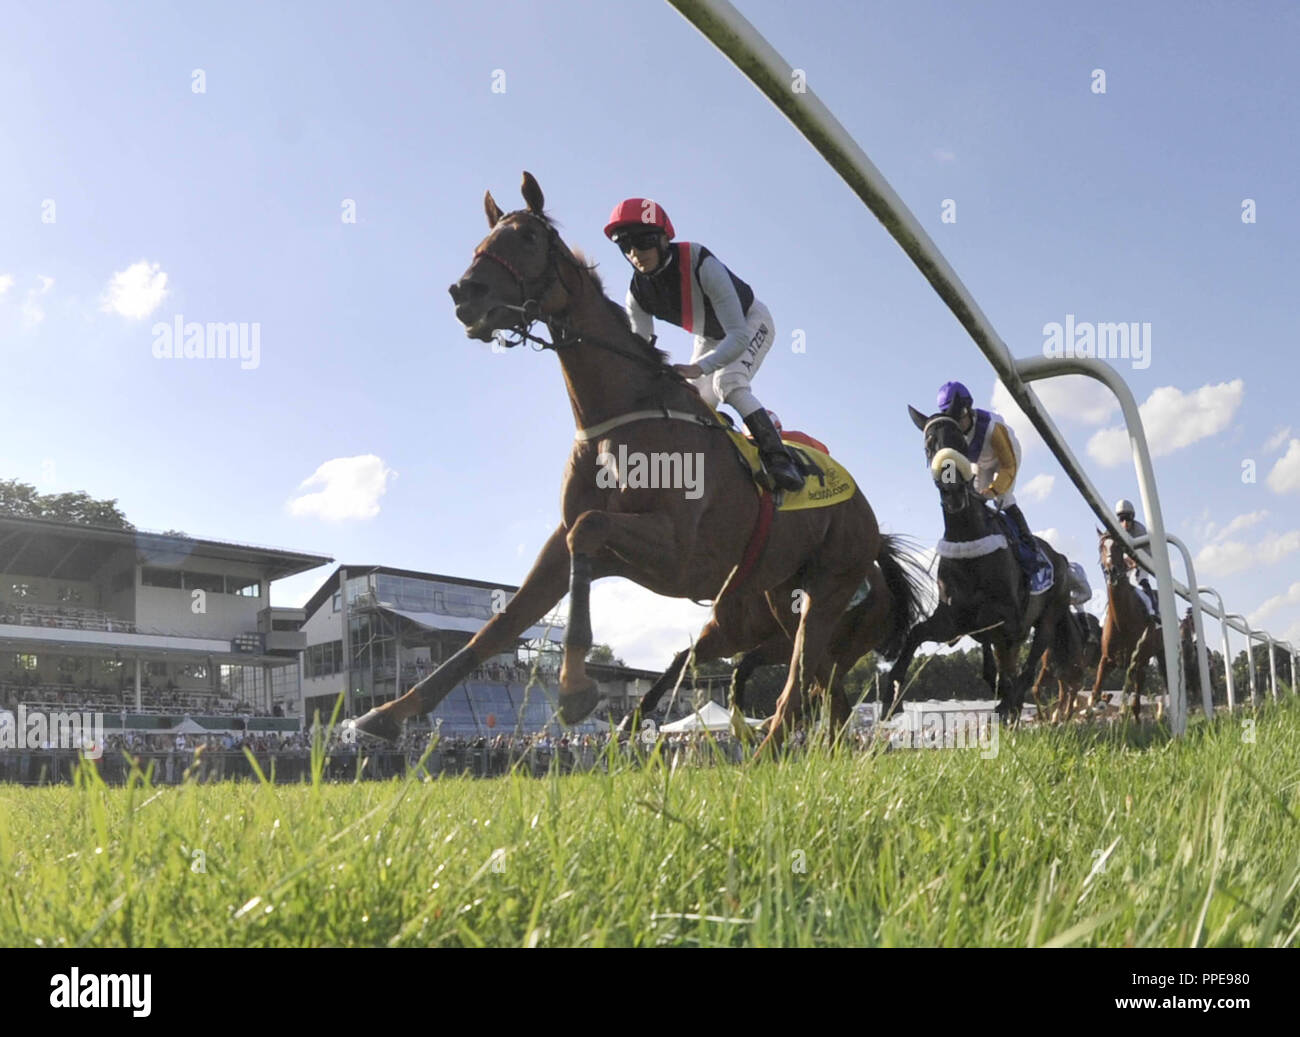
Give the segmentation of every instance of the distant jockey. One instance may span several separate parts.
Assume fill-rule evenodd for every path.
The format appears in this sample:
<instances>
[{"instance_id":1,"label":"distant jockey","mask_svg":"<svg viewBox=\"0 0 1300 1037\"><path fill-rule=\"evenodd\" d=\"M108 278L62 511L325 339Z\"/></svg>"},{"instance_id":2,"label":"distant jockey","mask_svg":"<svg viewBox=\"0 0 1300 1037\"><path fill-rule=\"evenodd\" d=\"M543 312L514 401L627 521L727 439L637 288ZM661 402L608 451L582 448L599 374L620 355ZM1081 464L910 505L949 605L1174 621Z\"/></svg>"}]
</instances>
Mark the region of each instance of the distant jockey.
<instances>
[{"instance_id":1,"label":"distant jockey","mask_svg":"<svg viewBox=\"0 0 1300 1037\"><path fill-rule=\"evenodd\" d=\"M1133 554L1126 552L1126 563L1130 577L1139 591L1139 595L1151 616L1159 621L1157 592L1151 587L1146 572L1140 569ZM1136 538L1148 535L1148 531L1144 525L1135 518L1135 505L1127 499L1120 499L1115 506L1116 518L1130 537Z\"/></svg>"},{"instance_id":2,"label":"distant jockey","mask_svg":"<svg viewBox=\"0 0 1300 1037\"><path fill-rule=\"evenodd\" d=\"M634 270L625 304L634 332L651 340L656 317L695 333L691 364L674 366L676 371L694 384L703 399L716 409L723 401L739 413L757 444L763 464L776 487L793 492L803 487L803 477L763 407L751 391L750 382L771 347L775 333L771 314L749 287L702 245L686 241L670 244L676 233L665 211L650 199L628 198L615 207L604 230L625 255Z\"/></svg>"}]
</instances>

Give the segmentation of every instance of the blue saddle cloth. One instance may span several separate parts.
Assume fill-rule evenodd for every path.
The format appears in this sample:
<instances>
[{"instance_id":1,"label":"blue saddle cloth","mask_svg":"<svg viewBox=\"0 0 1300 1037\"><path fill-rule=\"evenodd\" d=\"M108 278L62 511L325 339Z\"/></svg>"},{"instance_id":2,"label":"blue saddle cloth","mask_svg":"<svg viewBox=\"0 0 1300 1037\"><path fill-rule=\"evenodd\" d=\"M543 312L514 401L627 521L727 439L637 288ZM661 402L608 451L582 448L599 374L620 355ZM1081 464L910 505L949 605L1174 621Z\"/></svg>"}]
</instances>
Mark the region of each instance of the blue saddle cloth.
<instances>
[{"instance_id":1,"label":"blue saddle cloth","mask_svg":"<svg viewBox=\"0 0 1300 1037\"><path fill-rule=\"evenodd\" d=\"M999 511L995 513L1002 532L1028 579L1029 593L1035 595L1044 593L1051 589L1054 584L1054 569L1052 563L1035 540L1032 546L1021 540L1015 526L1005 514Z\"/></svg>"}]
</instances>

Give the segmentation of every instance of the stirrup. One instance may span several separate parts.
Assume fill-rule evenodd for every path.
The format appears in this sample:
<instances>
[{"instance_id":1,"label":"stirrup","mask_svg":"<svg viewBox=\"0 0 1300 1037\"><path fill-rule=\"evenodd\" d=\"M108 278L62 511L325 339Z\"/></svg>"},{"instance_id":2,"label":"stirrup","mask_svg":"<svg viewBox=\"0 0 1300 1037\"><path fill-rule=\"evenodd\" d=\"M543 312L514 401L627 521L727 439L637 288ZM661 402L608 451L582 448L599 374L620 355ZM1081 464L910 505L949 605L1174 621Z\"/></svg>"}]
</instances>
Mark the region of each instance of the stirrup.
<instances>
[{"instance_id":1,"label":"stirrup","mask_svg":"<svg viewBox=\"0 0 1300 1037\"><path fill-rule=\"evenodd\" d=\"M792 460L787 455L779 460L785 460L789 467L785 480L791 485L784 485L781 478L767 458L763 458L763 468L769 480L774 484L774 488L778 488L790 492L797 492L803 488L806 480Z\"/></svg>"}]
</instances>

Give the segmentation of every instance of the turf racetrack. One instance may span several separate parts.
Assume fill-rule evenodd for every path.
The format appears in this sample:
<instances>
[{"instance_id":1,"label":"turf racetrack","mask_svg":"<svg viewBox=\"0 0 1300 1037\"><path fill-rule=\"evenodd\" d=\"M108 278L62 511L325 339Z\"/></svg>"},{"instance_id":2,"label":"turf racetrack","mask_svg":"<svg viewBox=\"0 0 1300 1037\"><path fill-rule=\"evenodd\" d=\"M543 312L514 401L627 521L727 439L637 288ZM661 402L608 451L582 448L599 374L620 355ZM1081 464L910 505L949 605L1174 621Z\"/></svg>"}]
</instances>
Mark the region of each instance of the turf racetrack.
<instances>
[{"instance_id":1,"label":"turf racetrack","mask_svg":"<svg viewBox=\"0 0 1300 1037\"><path fill-rule=\"evenodd\" d=\"M1181 743L1151 725L1004 732L992 759L977 748L831 754L814 749L775 764L676 768L656 756L647 765L614 758L612 774L281 786L255 783L107 789L94 778L76 787L0 788L0 944L25 946L610 945L1294 945L1300 922L1300 708L1294 700L1249 716L1194 723Z\"/></svg>"}]
</instances>

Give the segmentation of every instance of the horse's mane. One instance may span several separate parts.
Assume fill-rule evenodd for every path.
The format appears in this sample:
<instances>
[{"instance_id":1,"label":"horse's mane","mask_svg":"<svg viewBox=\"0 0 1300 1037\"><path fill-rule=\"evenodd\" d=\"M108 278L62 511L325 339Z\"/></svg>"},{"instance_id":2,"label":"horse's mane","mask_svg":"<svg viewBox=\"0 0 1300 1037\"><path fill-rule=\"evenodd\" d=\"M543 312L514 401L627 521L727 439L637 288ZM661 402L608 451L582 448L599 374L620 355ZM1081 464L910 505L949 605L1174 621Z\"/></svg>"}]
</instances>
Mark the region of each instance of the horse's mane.
<instances>
[{"instance_id":1,"label":"horse's mane","mask_svg":"<svg viewBox=\"0 0 1300 1037\"><path fill-rule=\"evenodd\" d=\"M598 272L598 263L588 258L583 250L568 245L560 234L558 223L547 211L531 214L537 216L556 233L557 237L574 259L580 270L584 272L600 294L611 315L618 321L621 329L626 329L631 342L645 352L647 357L665 367L669 366L670 355L665 351L659 349L633 331L628 315L625 309L606 294L602 278Z\"/></svg>"}]
</instances>

